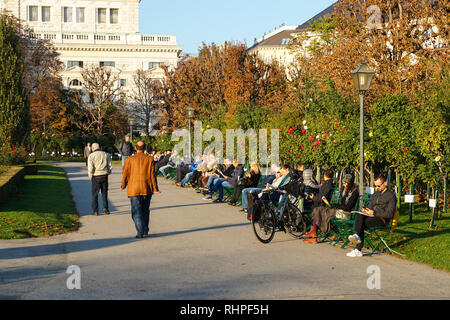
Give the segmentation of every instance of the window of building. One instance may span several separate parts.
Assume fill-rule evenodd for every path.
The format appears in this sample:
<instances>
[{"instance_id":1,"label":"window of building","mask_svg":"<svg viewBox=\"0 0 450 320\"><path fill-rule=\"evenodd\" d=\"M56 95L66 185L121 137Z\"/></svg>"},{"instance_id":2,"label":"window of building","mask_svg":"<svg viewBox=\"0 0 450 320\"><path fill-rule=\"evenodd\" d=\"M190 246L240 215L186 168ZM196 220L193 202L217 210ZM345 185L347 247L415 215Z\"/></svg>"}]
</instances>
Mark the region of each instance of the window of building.
<instances>
[{"instance_id":1,"label":"window of building","mask_svg":"<svg viewBox=\"0 0 450 320\"><path fill-rule=\"evenodd\" d=\"M151 69L155 68L159 68L161 65L161 63L159 62L149 62L148 68Z\"/></svg>"},{"instance_id":2,"label":"window of building","mask_svg":"<svg viewBox=\"0 0 450 320\"><path fill-rule=\"evenodd\" d=\"M75 79L73 80L69 83L69 87L80 86L82 86L81 80L80 82L78 79Z\"/></svg>"},{"instance_id":3,"label":"window of building","mask_svg":"<svg viewBox=\"0 0 450 320\"><path fill-rule=\"evenodd\" d=\"M106 23L106 9L104 8L97 8L97 23L102 24Z\"/></svg>"},{"instance_id":4,"label":"window of building","mask_svg":"<svg viewBox=\"0 0 450 320\"><path fill-rule=\"evenodd\" d=\"M283 38L281 42L281 45L288 45L293 43L292 40L293 39L287 38Z\"/></svg>"},{"instance_id":5,"label":"window of building","mask_svg":"<svg viewBox=\"0 0 450 320\"><path fill-rule=\"evenodd\" d=\"M41 8L41 12L42 22L49 22L51 20L50 13L50 7L48 6L44 6L42 7Z\"/></svg>"},{"instance_id":6,"label":"window of building","mask_svg":"<svg viewBox=\"0 0 450 320\"><path fill-rule=\"evenodd\" d=\"M127 84L127 80L125 79L120 79L120 87L125 87Z\"/></svg>"},{"instance_id":7,"label":"window of building","mask_svg":"<svg viewBox=\"0 0 450 320\"><path fill-rule=\"evenodd\" d=\"M85 23L85 8L81 7L77 7L76 10L76 22L79 23Z\"/></svg>"},{"instance_id":8,"label":"window of building","mask_svg":"<svg viewBox=\"0 0 450 320\"><path fill-rule=\"evenodd\" d=\"M105 67L107 66L111 67L115 67L115 62L113 61L100 61L100 67Z\"/></svg>"},{"instance_id":9,"label":"window of building","mask_svg":"<svg viewBox=\"0 0 450 320\"><path fill-rule=\"evenodd\" d=\"M117 24L119 23L118 19L119 20L118 16L119 14L119 9L110 9L110 24Z\"/></svg>"},{"instance_id":10,"label":"window of building","mask_svg":"<svg viewBox=\"0 0 450 320\"><path fill-rule=\"evenodd\" d=\"M28 9L28 21L38 21L38 6L29 6Z\"/></svg>"},{"instance_id":11,"label":"window of building","mask_svg":"<svg viewBox=\"0 0 450 320\"><path fill-rule=\"evenodd\" d=\"M67 64L67 68L70 68L74 66L77 66L82 68L83 66L83 61L68 61Z\"/></svg>"},{"instance_id":12,"label":"window of building","mask_svg":"<svg viewBox=\"0 0 450 320\"><path fill-rule=\"evenodd\" d=\"M65 23L69 23L72 22L72 8L70 7L63 7L63 20Z\"/></svg>"}]
</instances>

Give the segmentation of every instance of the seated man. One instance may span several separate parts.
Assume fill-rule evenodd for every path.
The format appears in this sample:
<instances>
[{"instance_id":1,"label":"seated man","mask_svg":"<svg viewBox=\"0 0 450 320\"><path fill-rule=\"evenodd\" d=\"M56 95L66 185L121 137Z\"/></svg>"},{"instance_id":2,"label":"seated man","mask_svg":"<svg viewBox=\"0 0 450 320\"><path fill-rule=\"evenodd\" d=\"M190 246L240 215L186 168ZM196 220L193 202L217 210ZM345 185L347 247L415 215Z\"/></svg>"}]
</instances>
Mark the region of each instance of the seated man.
<instances>
[{"instance_id":1,"label":"seated man","mask_svg":"<svg viewBox=\"0 0 450 320\"><path fill-rule=\"evenodd\" d=\"M266 185L269 184L273 183L274 180L281 175L280 170L280 168L275 164L274 163L271 167L271 171L269 175L266 176L260 185L255 188L246 188L242 190L242 207L241 211L245 212L243 213L248 213L248 209L249 207L248 205L247 194L259 194Z\"/></svg>"},{"instance_id":2,"label":"seated man","mask_svg":"<svg viewBox=\"0 0 450 320\"><path fill-rule=\"evenodd\" d=\"M197 156L196 159L196 161L189 166L189 170L184 177L180 182L176 183L176 185L180 187L184 187L186 183L188 183L199 165L202 163L202 159L201 156Z\"/></svg>"},{"instance_id":3,"label":"seated man","mask_svg":"<svg viewBox=\"0 0 450 320\"><path fill-rule=\"evenodd\" d=\"M233 162L234 169L232 174L229 176L224 175L224 177L222 178L217 179L215 183L210 189L210 194L212 195L218 188L219 192L219 195L217 199L212 202L219 203L223 202L223 189L224 187L233 188L237 186L238 180L242 177L244 172L242 164L239 164L237 159L234 159Z\"/></svg>"},{"instance_id":4,"label":"seated man","mask_svg":"<svg viewBox=\"0 0 450 320\"><path fill-rule=\"evenodd\" d=\"M166 165L163 165L159 167L159 171L161 172L164 177L167 177L167 173L164 171L170 168L176 168L179 163L179 157L178 152L179 151L175 150L169 155L169 159Z\"/></svg>"},{"instance_id":5,"label":"seated man","mask_svg":"<svg viewBox=\"0 0 450 320\"><path fill-rule=\"evenodd\" d=\"M226 180L227 177L230 177L235 169L235 167L232 160L228 158L226 158L223 165L216 165L209 173L208 181L207 182L205 186L206 187L201 188L202 191L208 193L207 197L203 198L204 200L208 200L212 199L212 195L214 192L212 189L213 187L219 179Z\"/></svg>"},{"instance_id":6,"label":"seated man","mask_svg":"<svg viewBox=\"0 0 450 320\"><path fill-rule=\"evenodd\" d=\"M319 190L320 186L313 177L313 170L309 168L305 170L304 169L303 173L304 195L305 193L304 210L309 210L313 206L313 202L311 196L317 194Z\"/></svg>"},{"instance_id":7,"label":"seated man","mask_svg":"<svg viewBox=\"0 0 450 320\"><path fill-rule=\"evenodd\" d=\"M357 247L346 255L350 257L361 257L363 252L361 252L364 242L364 232L366 228L387 226L394 215L396 208L396 198L394 193L387 188L387 182L385 176L379 175L375 181L376 192L371 196L369 204L367 208L362 208L361 212L367 215L356 214L355 218L354 227L355 234L350 236L349 237L350 242Z\"/></svg>"},{"instance_id":8,"label":"seated man","mask_svg":"<svg viewBox=\"0 0 450 320\"><path fill-rule=\"evenodd\" d=\"M281 167L280 172L281 176L279 178L275 179L273 183L272 184L268 184L266 185L266 189L276 189L281 188L289 183L290 179L290 169L289 165L285 164ZM278 191L274 191L270 193L270 195L265 193L261 195L260 199L268 201L270 199L274 204L279 202L279 200L282 194L283 193Z\"/></svg>"},{"instance_id":9,"label":"seated man","mask_svg":"<svg viewBox=\"0 0 450 320\"><path fill-rule=\"evenodd\" d=\"M259 165L256 163L251 163L250 166L250 172L248 172L244 173L245 177L239 180L238 184L235 188L233 196L229 203L230 205L234 205L235 206L241 194L243 189L248 188L256 188L260 179L261 176L260 169Z\"/></svg>"},{"instance_id":10,"label":"seated man","mask_svg":"<svg viewBox=\"0 0 450 320\"><path fill-rule=\"evenodd\" d=\"M332 207L328 207L320 206L313 209L312 214L313 224L312 222L311 230L302 237L306 238L310 238L303 241L309 243L317 243L317 229L320 229L324 232L329 232L331 225L331 219L336 217L336 213L338 210L342 210L346 212L351 212L357 203L359 199L359 192L357 187L354 183L354 177L350 174L346 174L343 180L343 188L341 192L341 200L340 204ZM331 200L327 198L328 201Z\"/></svg>"}]
</instances>

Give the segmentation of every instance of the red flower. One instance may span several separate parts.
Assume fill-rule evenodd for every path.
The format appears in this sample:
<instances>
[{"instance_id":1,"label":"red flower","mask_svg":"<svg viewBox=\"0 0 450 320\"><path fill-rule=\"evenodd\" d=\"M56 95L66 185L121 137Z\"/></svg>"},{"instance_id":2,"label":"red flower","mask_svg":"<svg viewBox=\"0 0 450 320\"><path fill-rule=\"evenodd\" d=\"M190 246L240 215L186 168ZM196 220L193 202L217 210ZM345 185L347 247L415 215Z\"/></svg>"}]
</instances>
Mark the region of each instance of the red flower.
<instances>
[{"instance_id":1,"label":"red flower","mask_svg":"<svg viewBox=\"0 0 450 320\"><path fill-rule=\"evenodd\" d=\"M324 133L323 136L325 138L329 135L326 133Z\"/></svg>"},{"instance_id":2,"label":"red flower","mask_svg":"<svg viewBox=\"0 0 450 320\"><path fill-rule=\"evenodd\" d=\"M321 144L322 143L318 140L313 143L316 145L316 146Z\"/></svg>"},{"instance_id":3,"label":"red flower","mask_svg":"<svg viewBox=\"0 0 450 320\"><path fill-rule=\"evenodd\" d=\"M345 131L347 129L343 128L342 127L342 131Z\"/></svg>"},{"instance_id":4,"label":"red flower","mask_svg":"<svg viewBox=\"0 0 450 320\"><path fill-rule=\"evenodd\" d=\"M404 147L403 152L407 152L407 148L405 148Z\"/></svg>"},{"instance_id":5,"label":"red flower","mask_svg":"<svg viewBox=\"0 0 450 320\"><path fill-rule=\"evenodd\" d=\"M337 123L337 120L334 120L334 123Z\"/></svg>"},{"instance_id":6,"label":"red flower","mask_svg":"<svg viewBox=\"0 0 450 320\"><path fill-rule=\"evenodd\" d=\"M316 149L316 147L314 147L313 150L314 152Z\"/></svg>"},{"instance_id":7,"label":"red flower","mask_svg":"<svg viewBox=\"0 0 450 320\"><path fill-rule=\"evenodd\" d=\"M279 131L281 131L281 129L279 128L276 129Z\"/></svg>"},{"instance_id":8,"label":"red flower","mask_svg":"<svg viewBox=\"0 0 450 320\"><path fill-rule=\"evenodd\" d=\"M12 149L16 149L16 147L12 147Z\"/></svg>"},{"instance_id":9,"label":"red flower","mask_svg":"<svg viewBox=\"0 0 450 320\"><path fill-rule=\"evenodd\" d=\"M300 132L303 134L307 133L306 132L306 129L305 129Z\"/></svg>"},{"instance_id":10,"label":"red flower","mask_svg":"<svg viewBox=\"0 0 450 320\"><path fill-rule=\"evenodd\" d=\"M14 150L13 153L14 156L16 154L16 150Z\"/></svg>"},{"instance_id":11,"label":"red flower","mask_svg":"<svg viewBox=\"0 0 450 320\"><path fill-rule=\"evenodd\" d=\"M309 136L308 140L309 139L311 141L315 138L313 136Z\"/></svg>"},{"instance_id":12,"label":"red flower","mask_svg":"<svg viewBox=\"0 0 450 320\"><path fill-rule=\"evenodd\" d=\"M303 149L304 149L304 145L301 145L300 148Z\"/></svg>"},{"instance_id":13,"label":"red flower","mask_svg":"<svg viewBox=\"0 0 450 320\"><path fill-rule=\"evenodd\" d=\"M290 134L295 130L291 127L289 130L288 130L289 135Z\"/></svg>"}]
</instances>

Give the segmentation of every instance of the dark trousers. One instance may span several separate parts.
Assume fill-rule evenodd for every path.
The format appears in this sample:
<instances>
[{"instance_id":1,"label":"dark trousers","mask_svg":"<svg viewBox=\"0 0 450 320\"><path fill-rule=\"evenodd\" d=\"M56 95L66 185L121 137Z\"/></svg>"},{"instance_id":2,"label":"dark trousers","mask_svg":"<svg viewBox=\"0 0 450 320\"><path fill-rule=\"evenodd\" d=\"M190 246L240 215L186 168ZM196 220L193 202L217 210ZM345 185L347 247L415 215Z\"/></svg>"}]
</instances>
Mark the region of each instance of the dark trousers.
<instances>
[{"instance_id":1,"label":"dark trousers","mask_svg":"<svg viewBox=\"0 0 450 320\"><path fill-rule=\"evenodd\" d=\"M104 210L109 208L108 203L108 177L109 176L106 175L102 176L94 176L92 179L92 208L94 212L98 212L98 197L100 190L102 195L103 206Z\"/></svg>"},{"instance_id":2,"label":"dark trousers","mask_svg":"<svg viewBox=\"0 0 450 320\"><path fill-rule=\"evenodd\" d=\"M137 233L138 236L142 236L148 234L149 230L149 225L150 203L152 195L148 195L146 196L137 196L129 197L131 204L131 212L133 221L134 221Z\"/></svg>"},{"instance_id":3,"label":"dark trousers","mask_svg":"<svg viewBox=\"0 0 450 320\"><path fill-rule=\"evenodd\" d=\"M232 198L230 202L234 203L238 201L243 189L248 188L248 186L243 185L239 185L234 188L234 193Z\"/></svg>"},{"instance_id":4,"label":"dark trousers","mask_svg":"<svg viewBox=\"0 0 450 320\"><path fill-rule=\"evenodd\" d=\"M177 167L176 176L176 182L179 183L184 178L187 173L191 172L191 171L188 166L182 166L178 168Z\"/></svg>"},{"instance_id":5,"label":"dark trousers","mask_svg":"<svg viewBox=\"0 0 450 320\"><path fill-rule=\"evenodd\" d=\"M355 219L354 226L354 230L356 234L360 237L361 241L362 242L355 247L360 251L362 250L364 243L364 230L367 228L374 227L378 227L385 226L385 224L380 218L376 217L369 217L364 215L358 214L356 214Z\"/></svg>"}]
</instances>

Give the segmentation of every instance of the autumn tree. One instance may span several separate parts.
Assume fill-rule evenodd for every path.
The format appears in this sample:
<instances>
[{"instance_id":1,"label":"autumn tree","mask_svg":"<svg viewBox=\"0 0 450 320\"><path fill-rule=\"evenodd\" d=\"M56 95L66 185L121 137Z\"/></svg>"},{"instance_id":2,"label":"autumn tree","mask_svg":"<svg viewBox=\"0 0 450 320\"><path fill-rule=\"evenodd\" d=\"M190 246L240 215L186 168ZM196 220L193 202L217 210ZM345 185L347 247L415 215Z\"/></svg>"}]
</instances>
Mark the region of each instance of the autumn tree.
<instances>
[{"instance_id":1,"label":"autumn tree","mask_svg":"<svg viewBox=\"0 0 450 320\"><path fill-rule=\"evenodd\" d=\"M133 101L131 105L131 111L137 116L137 120L145 125L145 130L148 136L150 135L153 117L157 114L159 110L161 87L161 81L152 77L147 71L139 70L133 75L134 88L131 97Z\"/></svg>"},{"instance_id":2,"label":"autumn tree","mask_svg":"<svg viewBox=\"0 0 450 320\"><path fill-rule=\"evenodd\" d=\"M110 67L105 67L91 66L83 70L82 75L83 81L83 88L79 93L78 102L81 108L83 119L78 125L85 130L85 132L100 136L107 133L107 127L112 125L113 116L120 114L119 118L126 117L124 113L124 96L119 85L119 79L117 74L114 74Z\"/></svg>"}]
</instances>

